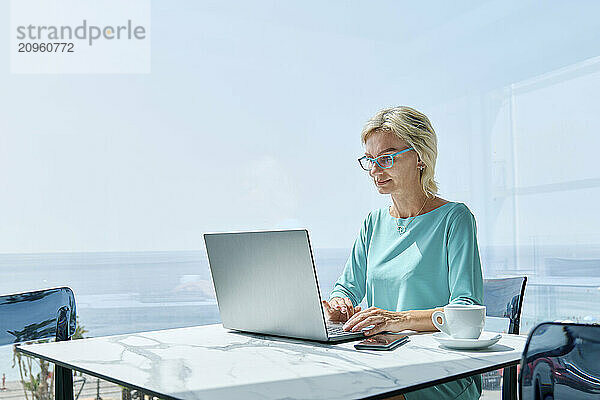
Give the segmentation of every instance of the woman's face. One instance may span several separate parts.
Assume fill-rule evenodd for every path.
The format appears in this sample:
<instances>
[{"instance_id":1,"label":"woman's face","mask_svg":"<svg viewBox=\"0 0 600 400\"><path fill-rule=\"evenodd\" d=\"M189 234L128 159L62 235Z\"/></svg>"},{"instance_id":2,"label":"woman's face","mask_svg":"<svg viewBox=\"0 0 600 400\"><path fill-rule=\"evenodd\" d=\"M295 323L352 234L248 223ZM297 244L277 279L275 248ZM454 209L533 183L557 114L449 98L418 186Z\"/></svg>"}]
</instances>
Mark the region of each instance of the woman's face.
<instances>
[{"instance_id":1,"label":"woman's face","mask_svg":"<svg viewBox=\"0 0 600 400\"><path fill-rule=\"evenodd\" d=\"M406 194L416 190L421 190L420 175L417 152L412 150L405 153L395 156L393 164L391 168L383 169L376 164L370 169L369 174L373 180L376 187L381 194ZM368 138L365 144L365 155L370 158L374 158L386 154L392 154L410 147L406 142L390 132L378 131L371 134Z\"/></svg>"}]
</instances>

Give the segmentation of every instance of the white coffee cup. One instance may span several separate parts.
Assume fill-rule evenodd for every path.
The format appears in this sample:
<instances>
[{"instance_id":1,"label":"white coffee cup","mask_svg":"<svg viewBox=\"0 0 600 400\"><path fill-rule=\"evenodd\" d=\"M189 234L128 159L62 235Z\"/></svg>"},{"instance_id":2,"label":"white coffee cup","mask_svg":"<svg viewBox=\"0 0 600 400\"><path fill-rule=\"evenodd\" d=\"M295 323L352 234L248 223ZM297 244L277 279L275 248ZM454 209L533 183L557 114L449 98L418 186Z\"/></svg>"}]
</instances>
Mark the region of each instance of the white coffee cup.
<instances>
[{"instance_id":1,"label":"white coffee cup","mask_svg":"<svg viewBox=\"0 0 600 400\"><path fill-rule=\"evenodd\" d=\"M432 322L439 330L454 338L467 339L478 339L483 329L485 321L486 310L485 306L477 305L450 304L444 307L444 311L435 311L432 315Z\"/></svg>"}]
</instances>

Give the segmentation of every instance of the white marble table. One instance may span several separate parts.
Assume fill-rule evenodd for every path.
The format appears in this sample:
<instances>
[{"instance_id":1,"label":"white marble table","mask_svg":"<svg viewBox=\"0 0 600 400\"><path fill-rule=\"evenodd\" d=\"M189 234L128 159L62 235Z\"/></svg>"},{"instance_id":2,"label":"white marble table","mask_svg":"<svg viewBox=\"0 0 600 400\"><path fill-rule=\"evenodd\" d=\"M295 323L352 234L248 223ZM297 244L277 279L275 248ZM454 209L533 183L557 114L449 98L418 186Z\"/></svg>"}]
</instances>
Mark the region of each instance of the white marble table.
<instances>
[{"instance_id":1,"label":"white marble table","mask_svg":"<svg viewBox=\"0 0 600 400\"><path fill-rule=\"evenodd\" d=\"M352 342L332 345L281 338L251 335L229 331L218 325L202 326L43 344L24 345L17 347L21 352L166 399L350 399L370 397L392 392L396 394L447 381L454 377L462 377L519 363L526 336L506 335L495 345L485 350L475 351L460 351L441 348L430 334L416 334L411 336L410 342L390 352L356 351Z\"/></svg>"}]
</instances>

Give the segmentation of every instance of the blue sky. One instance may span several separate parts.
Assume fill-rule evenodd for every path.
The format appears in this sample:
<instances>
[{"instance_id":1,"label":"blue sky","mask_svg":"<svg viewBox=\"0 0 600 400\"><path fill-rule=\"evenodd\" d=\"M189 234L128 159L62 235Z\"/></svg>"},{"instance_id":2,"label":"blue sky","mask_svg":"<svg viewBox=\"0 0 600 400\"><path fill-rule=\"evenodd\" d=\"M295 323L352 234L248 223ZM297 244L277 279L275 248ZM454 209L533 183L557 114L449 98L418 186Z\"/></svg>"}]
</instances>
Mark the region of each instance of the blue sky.
<instances>
[{"instance_id":1,"label":"blue sky","mask_svg":"<svg viewBox=\"0 0 600 400\"><path fill-rule=\"evenodd\" d=\"M362 124L381 107L401 104L414 106L428 114L439 135L440 145L438 176L444 197L467 202L478 218L481 239L488 244L526 242L547 232L528 231L528 227L556 215L570 215L564 225L574 232L596 232L584 199L599 193L592 182L568 187L571 192L547 192L541 197L522 200L516 214L512 200L494 197L495 186L509 187L515 182L528 187L597 178L598 163L592 154L561 144L584 142L587 150L597 145L597 117L591 113L598 101L598 84L599 2L468 1L378 2L211 2L181 1L152 1L152 73L136 75L21 75L9 73L8 1L0 5L0 83L0 253L16 252L203 249L201 234L206 231L301 226L309 227L316 247L350 247L368 210L388 203L377 195L355 161L362 151L359 136ZM556 82L544 78L539 89L510 95L511 87L557 72ZM548 152L566 148L561 160L566 165L583 165L572 174L548 161ZM502 228L504 223L523 226L516 240L514 230ZM536 152L538 142L552 143ZM526 172L548 163L533 174ZM556 200L560 210L548 206Z\"/></svg>"}]
</instances>

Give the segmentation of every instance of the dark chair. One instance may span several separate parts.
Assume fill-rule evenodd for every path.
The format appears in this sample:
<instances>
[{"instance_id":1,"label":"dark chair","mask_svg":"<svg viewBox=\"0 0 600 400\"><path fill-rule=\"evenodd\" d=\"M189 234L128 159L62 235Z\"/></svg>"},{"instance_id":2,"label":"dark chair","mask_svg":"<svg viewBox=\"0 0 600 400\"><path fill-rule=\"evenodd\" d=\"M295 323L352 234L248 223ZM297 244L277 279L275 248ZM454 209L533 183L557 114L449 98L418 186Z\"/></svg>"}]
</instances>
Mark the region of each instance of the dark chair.
<instances>
[{"instance_id":1,"label":"dark chair","mask_svg":"<svg viewBox=\"0 0 600 400\"><path fill-rule=\"evenodd\" d=\"M490 317L507 318L507 324L506 333L513 334L519 334L521 312L527 277L515 277L513 278L491 279L484 279L484 304L486 307L486 316ZM503 368L502 399L516 399L517 387L517 371L516 367ZM483 375L484 388L486 383L494 375L494 371Z\"/></svg>"},{"instance_id":2,"label":"dark chair","mask_svg":"<svg viewBox=\"0 0 600 400\"><path fill-rule=\"evenodd\" d=\"M569 323L546 322L536 326L530 333L523 354L521 362L521 372L519 380L519 395L521 400L567 400L600 399L600 325Z\"/></svg>"},{"instance_id":3,"label":"dark chair","mask_svg":"<svg viewBox=\"0 0 600 400\"><path fill-rule=\"evenodd\" d=\"M75 332L76 326L76 308L74 295L71 289L66 287L62 287L35 291L4 295L0 295L0 346L34 340L54 338L58 341L69 340ZM55 400L73 400L73 380L72 371L63 367L55 365Z\"/></svg>"}]
</instances>

